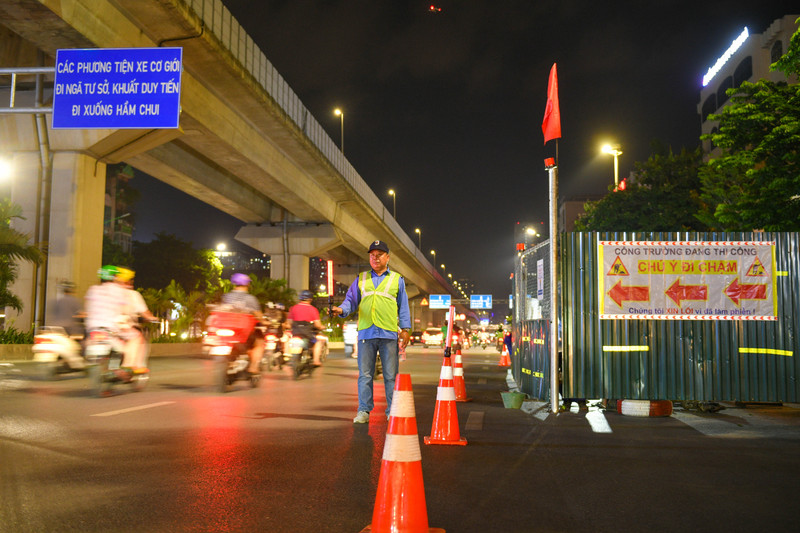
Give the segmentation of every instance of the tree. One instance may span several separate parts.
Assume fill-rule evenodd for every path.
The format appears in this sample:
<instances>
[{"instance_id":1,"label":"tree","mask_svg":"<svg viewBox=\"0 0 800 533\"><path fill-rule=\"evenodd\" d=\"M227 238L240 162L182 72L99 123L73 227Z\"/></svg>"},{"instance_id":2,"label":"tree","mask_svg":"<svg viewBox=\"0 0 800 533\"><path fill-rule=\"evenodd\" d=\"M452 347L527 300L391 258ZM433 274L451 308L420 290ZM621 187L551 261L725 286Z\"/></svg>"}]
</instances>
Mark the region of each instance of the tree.
<instances>
[{"instance_id":1,"label":"tree","mask_svg":"<svg viewBox=\"0 0 800 533\"><path fill-rule=\"evenodd\" d=\"M134 242L133 250L134 262L133 266L136 273L136 283L138 287L160 289L169 285L173 279L185 290L190 291L194 290L209 291L218 285L221 266L211 252L194 249L192 244L173 235L161 232L156 234L156 238L148 243Z\"/></svg>"},{"instance_id":2,"label":"tree","mask_svg":"<svg viewBox=\"0 0 800 533\"><path fill-rule=\"evenodd\" d=\"M654 141L651 147L654 152L645 163L635 162L636 180L620 191L612 192L599 201L586 203L585 212L576 223L577 231L702 231L706 226L695 216L702 206L699 196L699 182L698 171L702 163L702 153L700 149L690 151L683 149L680 154L675 154L670 148Z\"/></svg>"},{"instance_id":3,"label":"tree","mask_svg":"<svg viewBox=\"0 0 800 533\"><path fill-rule=\"evenodd\" d=\"M22 208L18 205L13 203L7 198L0 198L0 308L10 307L19 312L23 310L22 301L7 288L17 279L18 271L16 261L21 260L37 263L41 262L44 256L43 252L39 247L29 244L30 236L11 228L11 222L15 219L22 219Z\"/></svg>"},{"instance_id":4,"label":"tree","mask_svg":"<svg viewBox=\"0 0 800 533\"><path fill-rule=\"evenodd\" d=\"M731 102L720 114L710 115L711 119L719 121L719 131L702 137L711 140L722 152L721 156L711 160L701 172L702 198L708 206L700 215L704 221L715 229L730 231L748 231L759 229L770 231L797 231L800 227L800 106L800 84L760 80L754 83L743 82L740 87L727 90ZM770 68L789 75L800 73L800 29L793 36L787 53Z\"/></svg>"}]
</instances>

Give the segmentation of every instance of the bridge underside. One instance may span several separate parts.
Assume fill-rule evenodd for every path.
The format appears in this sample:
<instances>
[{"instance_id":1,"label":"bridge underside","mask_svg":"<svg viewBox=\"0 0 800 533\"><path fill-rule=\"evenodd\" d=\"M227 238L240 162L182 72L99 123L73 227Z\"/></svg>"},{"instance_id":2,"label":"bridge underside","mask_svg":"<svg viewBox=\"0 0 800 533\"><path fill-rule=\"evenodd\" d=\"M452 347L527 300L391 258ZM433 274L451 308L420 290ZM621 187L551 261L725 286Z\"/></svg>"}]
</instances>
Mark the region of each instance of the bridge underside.
<instances>
[{"instance_id":1,"label":"bridge underside","mask_svg":"<svg viewBox=\"0 0 800 533\"><path fill-rule=\"evenodd\" d=\"M308 257L317 256L336 261L342 282L347 282L356 266L365 263L367 244L377 238L388 242L392 250L391 267L405 276L411 294L448 293L451 289L384 208L363 195L375 197L365 184L354 189L352 178L346 180L252 75L210 31L202 31L201 19L183 3L164 0L75 0L57 7L34 0L20 0L0 5L0 66L53 66L57 49L152 47L177 36L195 36L172 44L183 46L180 129L168 130L52 130L50 116L40 122L28 115L0 115L3 150L13 154L17 169L11 197L31 214L40 203L35 188L52 177L52 209L37 221L34 215L17 227L31 233L45 217L51 230L46 295L48 300L55 298L55 280L74 279L81 293L94 283L101 257L105 164L124 162L244 222L237 239L272 256L274 277L286 277L293 289L308 288ZM21 77L16 107L34 106L33 77ZM17 284L26 295L35 273L23 268ZM22 317L21 322L30 323L32 316Z\"/></svg>"}]
</instances>

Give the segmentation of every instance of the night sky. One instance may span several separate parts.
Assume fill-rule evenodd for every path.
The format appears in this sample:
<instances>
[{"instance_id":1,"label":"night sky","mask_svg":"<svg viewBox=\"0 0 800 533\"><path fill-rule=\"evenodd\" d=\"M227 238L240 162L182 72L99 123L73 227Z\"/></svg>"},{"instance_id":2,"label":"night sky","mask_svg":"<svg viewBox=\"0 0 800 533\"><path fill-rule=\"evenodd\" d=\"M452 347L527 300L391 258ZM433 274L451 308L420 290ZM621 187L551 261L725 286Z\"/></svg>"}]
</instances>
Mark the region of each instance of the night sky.
<instances>
[{"instance_id":1,"label":"night sky","mask_svg":"<svg viewBox=\"0 0 800 533\"><path fill-rule=\"evenodd\" d=\"M393 0L268 1L224 0L225 4L337 144L340 140L340 119L331 112L338 106L344 111L344 150L348 160L391 210L393 204L387 189L395 189L398 222L416 242L415 227L422 229L422 251L436 250L436 257L455 278L471 278L478 292L504 297L510 293L509 273L513 270L515 224L548 221L548 183L542 160L555 155L555 141L544 147L541 126L546 102L547 80L552 63L557 63L563 136L559 142L559 197L563 198L606 193L613 180L613 158L598 152L603 141L619 143L624 153L620 158L620 179L632 171L634 162L647 160L653 139L679 150L699 145L700 120L697 111L702 76L746 25L752 33L762 33L774 19L799 10L796 1L640 1L450 0L433 3L442 11L430 12L430 2ZM157 206L155 198L170 187L145 178L133 183L143 192L134 238L148 241L153 231L167 231L209 248L220 240L231 240L241 223L221 214L213 232L199 233L191 215L207 221L214 211L187 198ZM170 213L180 212L185 227L169 219Z\"/></svg>"}]
</instances>

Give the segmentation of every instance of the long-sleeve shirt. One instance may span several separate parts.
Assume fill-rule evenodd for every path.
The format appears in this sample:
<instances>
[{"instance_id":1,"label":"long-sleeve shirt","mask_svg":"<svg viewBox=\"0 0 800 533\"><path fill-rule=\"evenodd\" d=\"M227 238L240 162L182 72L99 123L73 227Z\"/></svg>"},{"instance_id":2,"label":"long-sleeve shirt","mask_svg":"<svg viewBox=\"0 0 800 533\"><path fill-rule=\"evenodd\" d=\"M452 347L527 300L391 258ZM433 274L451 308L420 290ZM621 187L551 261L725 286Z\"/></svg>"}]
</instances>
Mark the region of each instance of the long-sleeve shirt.
<instances>
[{"instance_id":1,"label":"long-sleeve shirt","mask_svg":"<svg viewBox=\"0 0 800 533\"><path fill-rule=\"evenodd\" d=\"M410 312L404 279L400 277L396 300L398 305L398 319L400 329L410 329L411 325ZM348 290L344 300L340 306L342 310L342 316L346 317L351 313L357 310L361 301L361 294L358 286L359 282L358 276L351 285ZM375 325L373 325L368 328L358 331L358 340L373 339L377 338L388 339L398 339L398 330L391 331L383 329ZM374 287L378 286L390 272L388 269L380 276L373 271L371 271L371 277Z\"/></svg>"}]
</instances>

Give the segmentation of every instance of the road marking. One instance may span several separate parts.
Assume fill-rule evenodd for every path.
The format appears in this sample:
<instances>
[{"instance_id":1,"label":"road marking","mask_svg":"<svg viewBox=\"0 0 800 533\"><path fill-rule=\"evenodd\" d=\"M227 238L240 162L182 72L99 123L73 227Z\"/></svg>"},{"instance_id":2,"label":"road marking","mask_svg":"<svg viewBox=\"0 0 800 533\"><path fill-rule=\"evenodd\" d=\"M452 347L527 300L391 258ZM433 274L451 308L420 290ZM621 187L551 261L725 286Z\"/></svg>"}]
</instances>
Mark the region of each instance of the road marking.
<instances>
[{"instance_id":1,"label":"road marking","mask_svg":"<svg viewBox=\"0 0 800 533\"><path fill-rule=\"evenodd\" d=\"M481 411L471 411L468 416L465 426L465 430L475 430L479 431L483 429L483 424L485 412Z\"/></svg>"},{"instance_id":2,"label":"road marking","mask_svg":"<svg viewBox=\"0 0 800 533\"><path fill-rule=\"evenodd\" d=\"M477 382L479 384L485 384L487 383L487 379L485 378L479 378Z\"/></svg>"},{"instance_id":3,"label":"road marking","mask_svg":"<svg viewBox=\"0 0 800 533\"><path fill-rule=\"evenodd\" d=\"M90 415L91 416L103 417L108 416L113 416L130 412L147 409L160 406L176 403L172 401L164 401L166 402L161 402L149 404L123 409Z\"/></svg>"},{"instance_id":4,"label":"road marking","mask_svg":"<svg viewBox=\"0 0 800 533\"><path fill-rule=\"evenodd\" d=\"M605 417L604 412L598 410L588 412L585 417L589 423L594 433L611 433L613 432Z\"/></svg>"}]
</instances>

